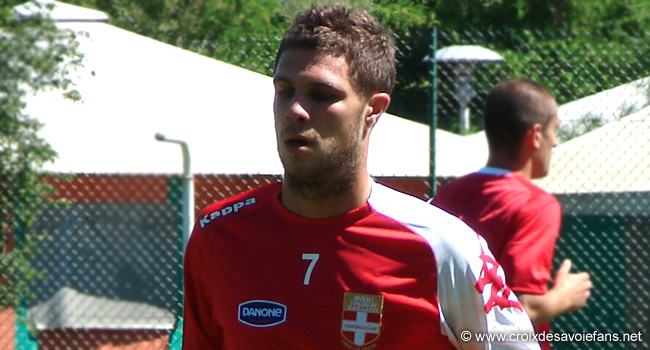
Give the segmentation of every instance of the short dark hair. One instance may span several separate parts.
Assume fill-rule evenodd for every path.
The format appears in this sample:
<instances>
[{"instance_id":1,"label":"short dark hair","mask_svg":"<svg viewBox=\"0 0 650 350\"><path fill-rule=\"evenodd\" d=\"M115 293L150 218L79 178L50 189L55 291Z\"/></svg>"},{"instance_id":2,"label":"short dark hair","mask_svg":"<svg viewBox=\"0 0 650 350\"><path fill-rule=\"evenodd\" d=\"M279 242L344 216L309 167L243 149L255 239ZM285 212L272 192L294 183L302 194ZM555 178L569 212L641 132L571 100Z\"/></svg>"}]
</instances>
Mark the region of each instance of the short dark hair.
<instances>
[{"instance_id":1,"label":"short dark hair","mask_svg":"<svg viewBox=\"0 0 650 350\"><path fill-rule=\"evenodd\" d=\"M522 78L511 78L502 81L492 88L486 99L484 110L484 128L490 151L504 154L512 159L516 158L524 138L529 129L536 124L540 124L545 131L553 117L547 105L551 102L555 102L555 98L546 87L534 81Z\"/></svg>"},{"instance_id":2,"label":"short dark hair","mask_svg":"<svg viewBox=\"0 0 650 350\"><path fill-rule=\"evenodd\" d=\"M291 48L302 48L315 50L320 54L331 55L335 57L344 57L348 65L349 75L353 88L358 92L367 97L376 92L384 92L391 93L394 86L396 72L394 43L392 37L384 28L378 20L365 11L340 4L334 5L314 5L309 9L298 14L291 25L285 33L276 55L275 63L276 67L283 52Z\"/></svg>"}]
</instances>

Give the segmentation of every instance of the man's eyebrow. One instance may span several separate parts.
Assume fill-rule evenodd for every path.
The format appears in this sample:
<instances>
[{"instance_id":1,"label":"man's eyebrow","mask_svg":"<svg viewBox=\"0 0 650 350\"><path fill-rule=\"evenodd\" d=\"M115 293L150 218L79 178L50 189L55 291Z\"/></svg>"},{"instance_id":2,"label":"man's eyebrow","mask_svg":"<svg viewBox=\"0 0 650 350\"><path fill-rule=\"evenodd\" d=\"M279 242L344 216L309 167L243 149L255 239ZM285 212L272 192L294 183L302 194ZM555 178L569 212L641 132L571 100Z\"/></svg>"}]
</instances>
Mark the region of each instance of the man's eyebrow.
<instances>
[{"instance_id":1,"label":"man's eyebrow","mask_svg":"<svg viewBox=\"0 0 650 350\"><path fill-rule=\"evenodd\" d=\"M316 81L314 82L309 82L309 86L320 88L326 88L336 90L341 90L338 88L333 84L328 82ZM286 77L280 76L277 76L273 77L273 83L282 82L286 83L290 83L293 81L292 80Z\"/></svg>"},{"instance_id":2,"label":"man's eyebrow","mask_svg":"<svg viewBox=\"0 0 650 350\"><path fill-rule=\"evenodd\" d=\"M326 88L336 90L341 90L332 84L327 82L314 82L310 84L311 86L319 88Z\"/></svg>"}]
</instances>

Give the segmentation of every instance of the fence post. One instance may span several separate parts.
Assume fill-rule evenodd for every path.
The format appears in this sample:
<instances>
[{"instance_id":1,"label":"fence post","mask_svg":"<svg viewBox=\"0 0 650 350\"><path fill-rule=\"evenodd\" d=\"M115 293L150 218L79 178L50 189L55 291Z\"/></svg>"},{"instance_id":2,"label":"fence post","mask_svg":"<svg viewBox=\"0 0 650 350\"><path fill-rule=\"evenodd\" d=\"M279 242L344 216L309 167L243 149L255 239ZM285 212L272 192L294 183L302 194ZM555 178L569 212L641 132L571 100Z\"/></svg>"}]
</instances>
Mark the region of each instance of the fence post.
<instances>
[{"instance_id":1,"label":"fence post","mask_svg":"<svg viewBox=\"0 0 650 350\"><path fill-rule=\"evenodd\" d=\"M181 148L183 161L183 172L181 180L183 186L179 186L172 178L168 179L168 199L170 203L175 204L180 203L182 215L180 241L178 249L180 262L178 271L179 285L178 295L177 322L175 328L169 338L169 349L174 350L180 350L182 346L183 314L184 299L183 294L183 270L184 254L194 223L194 191L193 176L191 170L191 160L188 142L182 140L170 139L161 133L156 133L154 138L158 141L179 144ZM181 200L179 201L178 188L182 188L180 194Z\"/></svg>"},{"instance_id":2,"label":"fence post","mask_svg":"<svg viewBox=\"0 0 650 350\"><path fill-rule=\"evenodd\" d=\"M21 299L15 310L15 346L16 350L38 350L38 338L29 330L28 319L28 311L29 303L25 296L21 296ZM27 226L22 217L18 216L14 228L14 240L16 249L23 246L27 228ZM19 202L15 205L21 205Z\"/></svg>"},{"instance_id":3,"label":"fence post","mask_svg":"<svg viewBox=\"0 0 650 350\"><path fill-rule=\"evenodd\" d=\"M437 75L437 63L435 57L436 57L437 43L437 28L433 27L430 30L430 53L429 51L430 77L431 84L430 93L429 113L430 119L430 161L430 198L434 197L436 193L436 143L437 117L437 83L436 79Z\"/></svg>"},{"instance_id":4,"label":"fence post","mask_svg":"<svg viewBox=\"0 0 650 350\"><path fill-rule=\"evenodd\" d=\"M170 335L168 345L170 350L180 350L182 345L182 335L183 295L183 270L182 270L186 233L185 219L179 215L181 218L178 223L177 230L179 233L176 249L179 263L177 272L178 282L178 288L177 297L178 295L176 314L176 324ZM183 200L184 196L183 192L185 179L182 177L169 177L167 181L167 200L179 214L184 212Z\"/></svg>"}]
</instances>

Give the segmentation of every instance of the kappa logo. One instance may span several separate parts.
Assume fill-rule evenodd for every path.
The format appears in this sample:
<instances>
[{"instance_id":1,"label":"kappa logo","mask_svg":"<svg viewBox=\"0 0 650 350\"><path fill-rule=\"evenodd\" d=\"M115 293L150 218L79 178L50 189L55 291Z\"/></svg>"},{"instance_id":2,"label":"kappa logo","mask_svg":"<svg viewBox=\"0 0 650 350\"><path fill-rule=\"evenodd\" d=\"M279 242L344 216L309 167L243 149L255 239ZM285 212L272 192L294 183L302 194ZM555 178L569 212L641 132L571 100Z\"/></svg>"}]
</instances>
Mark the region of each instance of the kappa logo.
<instances>
[{"instance_id":1,"label":"kappa logo","mask_svg":"<svg viewBox=\"0 0 650 350\"><path fill-rule=\"evenodd\" d=\"M237 202L229 206L227 206L216 211L205 215L199 220L199 224L202 229L209 224L214 220L219 217L227 216L232 213L235 213L245 206L252 205L256 203L256 199L255 197L249 198L242 201Z\"/></svg>"},{"instance_id":2,"label":"kappa logo","mask_svg":"<svg viewBox=\"0 0 650 350\"><path fill-rule=\"evenodd\" d=\"M498 275L498 269L499 265L493 257L485 253L482 245L480 258L483 263L479 278L474 288L480 293L484 293L485 290L489 288L490 295L484 307L485 312L488 313L496 306L502 308L512 307L523 311L522 305L517 301L508 299L511 293L510 288L505 284L502 277Z\"/></svg>"},{"instance_id":3,"label":"kappa logo","mask_svg":"<svg viewBox=\"0 0 650 350\"><path fill-rule=\"evenodd\" d=\"M376 341L380 337L383 303L384 297L380 295L374 295L346 292L344 296L343 311L341 329L341 333L344 339L349 345L359 347L366 346Z\"/></svg>"},{"instance_id":4,"label":"kappa logo","mask_svg":"<svg viewBox=\"0 0 650 350\"><path fill-rule=\"evenodd\" d=\"M286 318L287 307L283 304L272 301L262 300L252 300L239 304L238 311L238 319L240 322L253 327L271 327L285 322Z\"/></svg>"}]
</instances>

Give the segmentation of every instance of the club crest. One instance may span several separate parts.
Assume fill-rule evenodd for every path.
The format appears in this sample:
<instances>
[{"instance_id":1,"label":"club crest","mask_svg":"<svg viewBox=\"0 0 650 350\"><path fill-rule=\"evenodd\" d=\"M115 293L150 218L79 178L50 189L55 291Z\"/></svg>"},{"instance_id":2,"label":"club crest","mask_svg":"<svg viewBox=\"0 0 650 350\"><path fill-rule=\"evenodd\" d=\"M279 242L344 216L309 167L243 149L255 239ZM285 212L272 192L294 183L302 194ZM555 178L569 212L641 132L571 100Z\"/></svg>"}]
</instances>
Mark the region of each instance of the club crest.
<instances>
[{"instance_id":1,"label":"club crest","mask_svg":"<svg viewBox=\"0 0 650 350\"><path fill-rule=\"evenodd\" d=\"M380 295L374 295L346 292L344 296L341 329L341 333L345 341L348 342L351 348L364 347L376 341L380 335L383 304L384 297Z\"/></svg>"}]
</instances>

